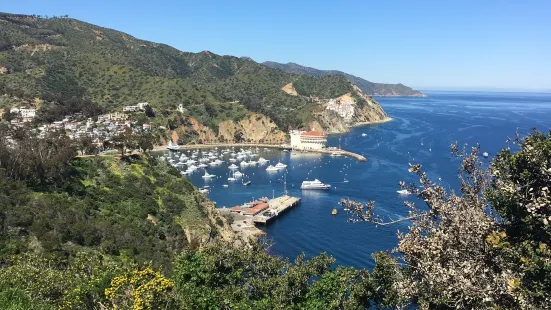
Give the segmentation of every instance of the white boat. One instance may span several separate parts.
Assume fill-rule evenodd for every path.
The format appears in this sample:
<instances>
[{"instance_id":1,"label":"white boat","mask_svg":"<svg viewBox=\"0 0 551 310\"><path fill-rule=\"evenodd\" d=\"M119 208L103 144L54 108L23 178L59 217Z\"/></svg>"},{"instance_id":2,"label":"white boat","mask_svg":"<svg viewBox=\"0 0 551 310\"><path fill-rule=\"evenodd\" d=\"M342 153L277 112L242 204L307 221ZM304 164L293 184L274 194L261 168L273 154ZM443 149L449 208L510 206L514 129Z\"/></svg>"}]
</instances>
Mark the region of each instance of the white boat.
<instances>
[{"instance_id":1,"label":"white boat","mask_svg":"<svg viewBox=\"0 0 551 310\"><path fill-rule=\"evenodd\" d=\"M265 163L270 161L262 157L261 156L258 160L259 163Z\"/></svg>"},{"instance_id":2,"label":"white boat","mask_svg":"<svg viewBox=\"0 0 551 310\"><path fill-rule=\"evenodd\" d=\"M203 168L205 168L209 166L203 163L202 163L198 165L198 167Z\"/></svg>"},{"instance_id":3,"label":"white boat","mask_svg":"<svg viewBox=\"0 0 551 310\"><path fill-rule=\"evenodd\" d=\"M315 181L303 181L302 186L301 184L301 189L306 190L326 190L330 188L330 185L322 183L322 182L317 179L313 180Z\"/></svg>"},{"instance_id":4,"label":"white boat","mask_svg":"<svg viewBox=\"0 0 551 310\"><path fill-rule=\"evenodd\" d=\"M173 144L172 141L169 141L169 143L167 147L167 149L175 151L180 149L180 146L176 144Z\"/></svg>"},{"instance_id":5,"label":"white boat","mask_svg":"<svg viewBox=\"0 0 551 310\"><path fill-rule=\"evenodd\" d=\"M266 169L266 171L278 171L280 170L272 165L269 165Z\"/></svg>"},{"instance_id":6,"label":"white boat","mask_svg":"<svg viewBox=\"0 0 551 310\"><path fill-rule=\"evenodd\" d=\"M364 137L368 135L366 133L362 133L362 137Z\"/></svg>"},{"instance_id":7,"label":"white boat","mask_svg":"<svg viewBox=\"0 0 551 310\"><path fill-rule=\"evenodd\" d=\"M234 163L237 162L237 159L233 158L230 158L229 161L230 162Z\"/></svg>"},{"instance_id":8,"label":"white boat","mask_svg":"<svg viewBox=\"0 0 551 310\"><path fill-rule=\"evenodd\" d=\"M199 193L200 192L204 194L206 194L210 191L206 188L201 188L203 189L199 189Z\"/></svg>"},{"instance_id":9,"label":"white boat","mask_svg":"<svg viewBox=\"0 0 551 310\"><path fill-rule=\"evenodd\" d=\"M234 173L234 177L238 178L243 176L243 173L239 172L241 171L237 171Z\"/></svg>"},{"instance_id":10,"label":"white boat","mask_svg":"<svg viewBox=\"0 0 551 310\"><path fill-rule=\"evenodd\" d=\"M397 193L401 195L409 195L412 193L406 189L401 189L403 190L398 190Z\"/></svg>"},{"instance_id":11,"label":"white boat","mask_svg":"<svg viewBox=\"0 0 551 310\"><path fill-rule=\"evenodd\" d=\"M227 167L230 169L237 169L240 168L236 165L235 164L231 164L231 165Z\"/></svg>"},{"instance_id":12,"label":"white boat","mask_svg":"<svg viewBox=\"0 0 551 310\"><path fill-rule=\"evenodd\" d=\"M188 170L193 170L191 171L197 170L198 167L194 165L192 165L188 167Z\"/></svg>"},{"instance_id":13,"label":"white boat","mask_svg":"<svg viewBox=\"0 0 551 310\"><path fill-rule=\"evenodd\" d=\"M334 157L338 157L343 156L342 152L338 151L334 151L336 152L332 152L330 156Z\"/></svg>"},{"instance_id":14,"label":"white boat","mask_svg":"<svg viewBox=\"0 0 551 310\"><path fill-rule=\"evenodd\" d=\"M490 155L486 152L485 152L482 154L484 158L488 158L489 156Z\"/></svg>"},{"instance_id":15,"label":"white boat","mask_svg":"<svg viewBox=\"0 0 551 310\"><path fill-rule=\"evenodd\" d=\"M280 162L278 162L275 166L275 168L282 169L287 167L288 166Z\"/></svg>"},{"instance_id":16,"label":"white boat","mask_svg":"<svg viewBox=\"0 0 551 310\"><path fill-rule=\"evenodd\" d=\"M216 176L212 174L210 174L206 171L205 170L205 174L201 177L206 179L213 178Z\"/></svg>"},{"instance_id":17,"label":"white boat","mask_svg":"<svg viewBox=\"0 0 551 310\"><path fill-rule=\"evenodd\" d=\"M230 186L227 184L223 184L223 188L224 186L226 188Z\"/></svg>"},{"instance_id":18,"label":"white boat","mask_svg":"<svg viewBox=\"0 0 551 310\"><path fill-rule=\"evenodd\" d=\"M257 162L252 160L251 159L248 163L249 166L256 166Z\"/></svg>"},{"instance_id":19,"label":"white boat","mask_svg":"<svg viewBox=\"0 0 551 310\"><path fill-rule=\"evenodd\" d=\"M244 167L249 165L246 161L242 161L240 164L240 166L243 166Z\"/></svg>"}]
</instances>

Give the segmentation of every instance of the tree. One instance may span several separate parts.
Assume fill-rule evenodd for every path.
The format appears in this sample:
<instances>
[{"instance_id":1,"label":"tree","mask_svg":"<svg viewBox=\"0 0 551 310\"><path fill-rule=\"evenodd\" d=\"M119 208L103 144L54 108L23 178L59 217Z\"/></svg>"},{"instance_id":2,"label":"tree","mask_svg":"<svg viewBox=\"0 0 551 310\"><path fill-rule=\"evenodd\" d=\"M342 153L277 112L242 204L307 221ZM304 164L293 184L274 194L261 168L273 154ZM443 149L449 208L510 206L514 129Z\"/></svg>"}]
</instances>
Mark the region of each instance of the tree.
<instances>
[{"instance_id":1,"label":"tree","mask_svg":"<svg viewBox=\"0 0 551 310\"><path fill-rule=\"evenodd\" d=\"M150 118L152 118L156 117L155 113L152 108L151 106L147 105L145 108L145 115Z\"/></svg>"},{"instance_id":2,"label":"tree","mask_svg":"<svg viewBox=\"0 0 551 310\"><path fill-rule=\"evenodd\" d=\"M426 207L417 207L413 202L405 202L410 211L408 216L400 220L386 221L374 213L374 202L365 203L343 200L341 204L351 210L353 221L363 221L381 225L388 225L403 221L412 222L407 232L398 234L399 242L396 251L405 264L401 266L389 261L380 264L392 271L396 280L392 286L400 295L423 308L456 309L488 308L543 309L550 305L551 289L551 259L549 225L550 206L546 188L550 185L551 142L548 135L534 133L523 139L518 138L514 141L519 149L514 155L509 149L500 152L488 170L481 160L478 146L469 150L452 145L452 152L462 161L458 174L460 181L460 195L449 192L439 183L432 182L423 171L421 165L411 165L409 170L420 178L420 185L400 183L401 187L410 191L426 203Z\"/></svg>"},{"instance_id":3,"label":"tree","mask_svg":"<svg viewBox=\"0 0 551 310\"><path fill-rule=\"evenodd\" d=\"M121 152L121 156L124 157L127 150L131 151L137 148L137 144L138 136L134 134L131 128L127 126L123 131L119 132L116 136L114 136L112 140L115 147Z\"/></svg>"},{"instance_id":4,"label":"tree","mask_svg":"<svg viewBox=\"0 0 551 310\"><path fill-rule=\"evenodd\" d=\"M92 151L96 149L96 146L92 138L86 135L80 137L76 140L77 146L80 151L82 155L84 155L92 153Z\"/></svg>"}]
</instances>

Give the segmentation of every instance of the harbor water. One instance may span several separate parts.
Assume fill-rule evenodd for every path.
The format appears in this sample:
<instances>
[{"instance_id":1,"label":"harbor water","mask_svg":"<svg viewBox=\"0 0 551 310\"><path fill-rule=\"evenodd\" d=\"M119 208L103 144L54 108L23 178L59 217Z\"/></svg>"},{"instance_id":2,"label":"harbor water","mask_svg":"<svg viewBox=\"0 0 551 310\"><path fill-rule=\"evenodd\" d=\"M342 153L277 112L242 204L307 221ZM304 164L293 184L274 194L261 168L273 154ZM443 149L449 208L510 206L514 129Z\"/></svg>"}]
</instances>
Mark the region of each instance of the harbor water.
<instances>
[{"instance_id":1,"label":"harbor water","mask_svg":"<svg viewBox=\"0 0 551 310\"><path fill-rule=\"evenodd\" d=\"M517 132L524 135L534 127L541 131L549 131L551 127L551 94L521 93L443 92L429 92L427 98L377 98L384 109L394 120L386 123L354 128L350 133L329 136L328 146L336 146L366 156L369 162L361 162L345 157L333 157L316 153L285 152L280 150L259 149L254 151L274 165L280 161L287 165L287 169L276 172L266 172L267 165L239 168L244 177L234 182L227 182L231 172L228 168L227 155L222 159L226 161L219 166L206 168L207 172L217 176L209 179L203 178L204 172L202 168L187 177L197 187L210 186L208 197L220 206L230 207L262 197L281 196L286 188L289 195L301 197L303 203L262 228L272 242L271 253L292 259L304 251L309 256L325 252L335 257L340 265L369 268L373 266L372 253L383 250L390 250L397 245L396 230L406 231L408 223L404 222L395 225L378 227L365 223L351 223L348 216L337 205L342 197L366 202L374 199L377 213L395 220L407 215L403 202L414 197L401 196L397 193L399 180L415 182L414 176L408 172L408 163L420 163L432 179L442 178L447 188L456 189L458 184L456 176L458 161L450 153L450 145L455 142L472 145L480 143L482 152L488 152L491 157L507 145L506 140ZM300 190L301 181L317 179L332 186L329 191L312 191ZM331 214L335 207L341 210L336 216ZM244 186L242 181L251 181L250 185Z\"/></svg>"}]
</instances>

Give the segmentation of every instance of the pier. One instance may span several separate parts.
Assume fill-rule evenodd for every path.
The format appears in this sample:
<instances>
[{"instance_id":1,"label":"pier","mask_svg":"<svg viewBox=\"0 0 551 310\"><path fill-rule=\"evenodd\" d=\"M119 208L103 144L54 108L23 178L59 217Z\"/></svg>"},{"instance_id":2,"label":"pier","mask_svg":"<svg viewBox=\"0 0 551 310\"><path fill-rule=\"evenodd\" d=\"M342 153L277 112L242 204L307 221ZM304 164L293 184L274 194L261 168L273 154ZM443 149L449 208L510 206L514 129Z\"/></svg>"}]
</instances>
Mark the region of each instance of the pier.
<instances>
[{"instance_id":1,"label":"pier","mask_svg":"<svg viewBox=\"0 0 551 310\"><path fill-rule=\"evenodd\" d=\"M244 236L246 238L264 234L264 232L257 228L255 224L267 225L267 224L288 210L299 205L302 198L285 195L271 199L264 198L248 203L230 208L219 208L217 209L221 215L227 215L233 217L233 222L231 226L233 231Z\"/></svg>"},{"instance_id":2,"label":"pier","mask_svg":"<svg viewBox=\"0 0 551 310\"><path fill-rule=\"evenodd\" d=\"M181 145L179 151L185 150L206 149L211 149L216 147L221 148L230 148L234 147L243 148L257 147L258 148L267 148L285 150L294 150L290 145L283 144L279 145L275 144L248 143L247 143L218 143L214 144L203 144ZM366 162L367 158L359 154L344 150L340 149L329 149L300 150L295 151L308 152L313 152L331 155L345 156L353 158L361 162ZM166 149L165 145L162 149Z\"/></svg>"}]
</instances>

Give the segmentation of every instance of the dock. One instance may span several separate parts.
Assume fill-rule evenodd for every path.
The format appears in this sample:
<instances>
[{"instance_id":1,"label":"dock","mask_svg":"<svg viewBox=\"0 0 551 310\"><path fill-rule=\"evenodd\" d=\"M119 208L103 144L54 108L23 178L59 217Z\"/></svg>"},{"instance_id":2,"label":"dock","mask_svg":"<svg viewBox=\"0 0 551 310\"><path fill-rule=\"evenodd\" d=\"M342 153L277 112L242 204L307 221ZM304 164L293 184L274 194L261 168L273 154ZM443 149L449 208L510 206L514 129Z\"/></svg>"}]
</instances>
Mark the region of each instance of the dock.
<instances>
[{"instance_id":1,"label":"dock","mask_svg":"<svg viewBox=\"0 0 551 310\"><path fill-rule=\"evenodd\" d=\"M267 210L261 214L252 218L255 223L267 225L266 224L270 221L277 217L289 209L294 207L300 204L301 198L289 196L285 195L271 200L268 202L269 206Z\"/></svg>"},{"instance_id":2,"label":"dock","mask_svg":"<svg viewBox=\"0 0 551 310\"><path fill-rule=\"evenodd\" d=\"M249 143L218 143L214 144L200 144L180 145L180 151L184 150L207 149L211 149L216 147L221 148L230 148L234 147L243 148L248 148L252 147L259 148L267 148L293 151L293 149L291 146L286 144L271 144ZM297 149L297 151L312 152L333 155L336 153L340 156L345 156L350 157L356 159L361 162L367 162L367 158L359 154L348 151L341 149L323 149L301 150Z\"/></svg>"},{"instance_id":3,"label":"dock","mask_svg":"<svg viewBox=\"0 0 551 310\"><path fill-rule=\"evenodd\" d=\"M233 217L233 223L231 226L233 231L246 237L255 236L265 234L255 226L256 224L265 225L280 216L288 210L299 205L302 198L285 195L273 199L263 198L238 206L230 208L219 208L217 209L221 215L227 215Z\"/></svg>"}]
</instances>

